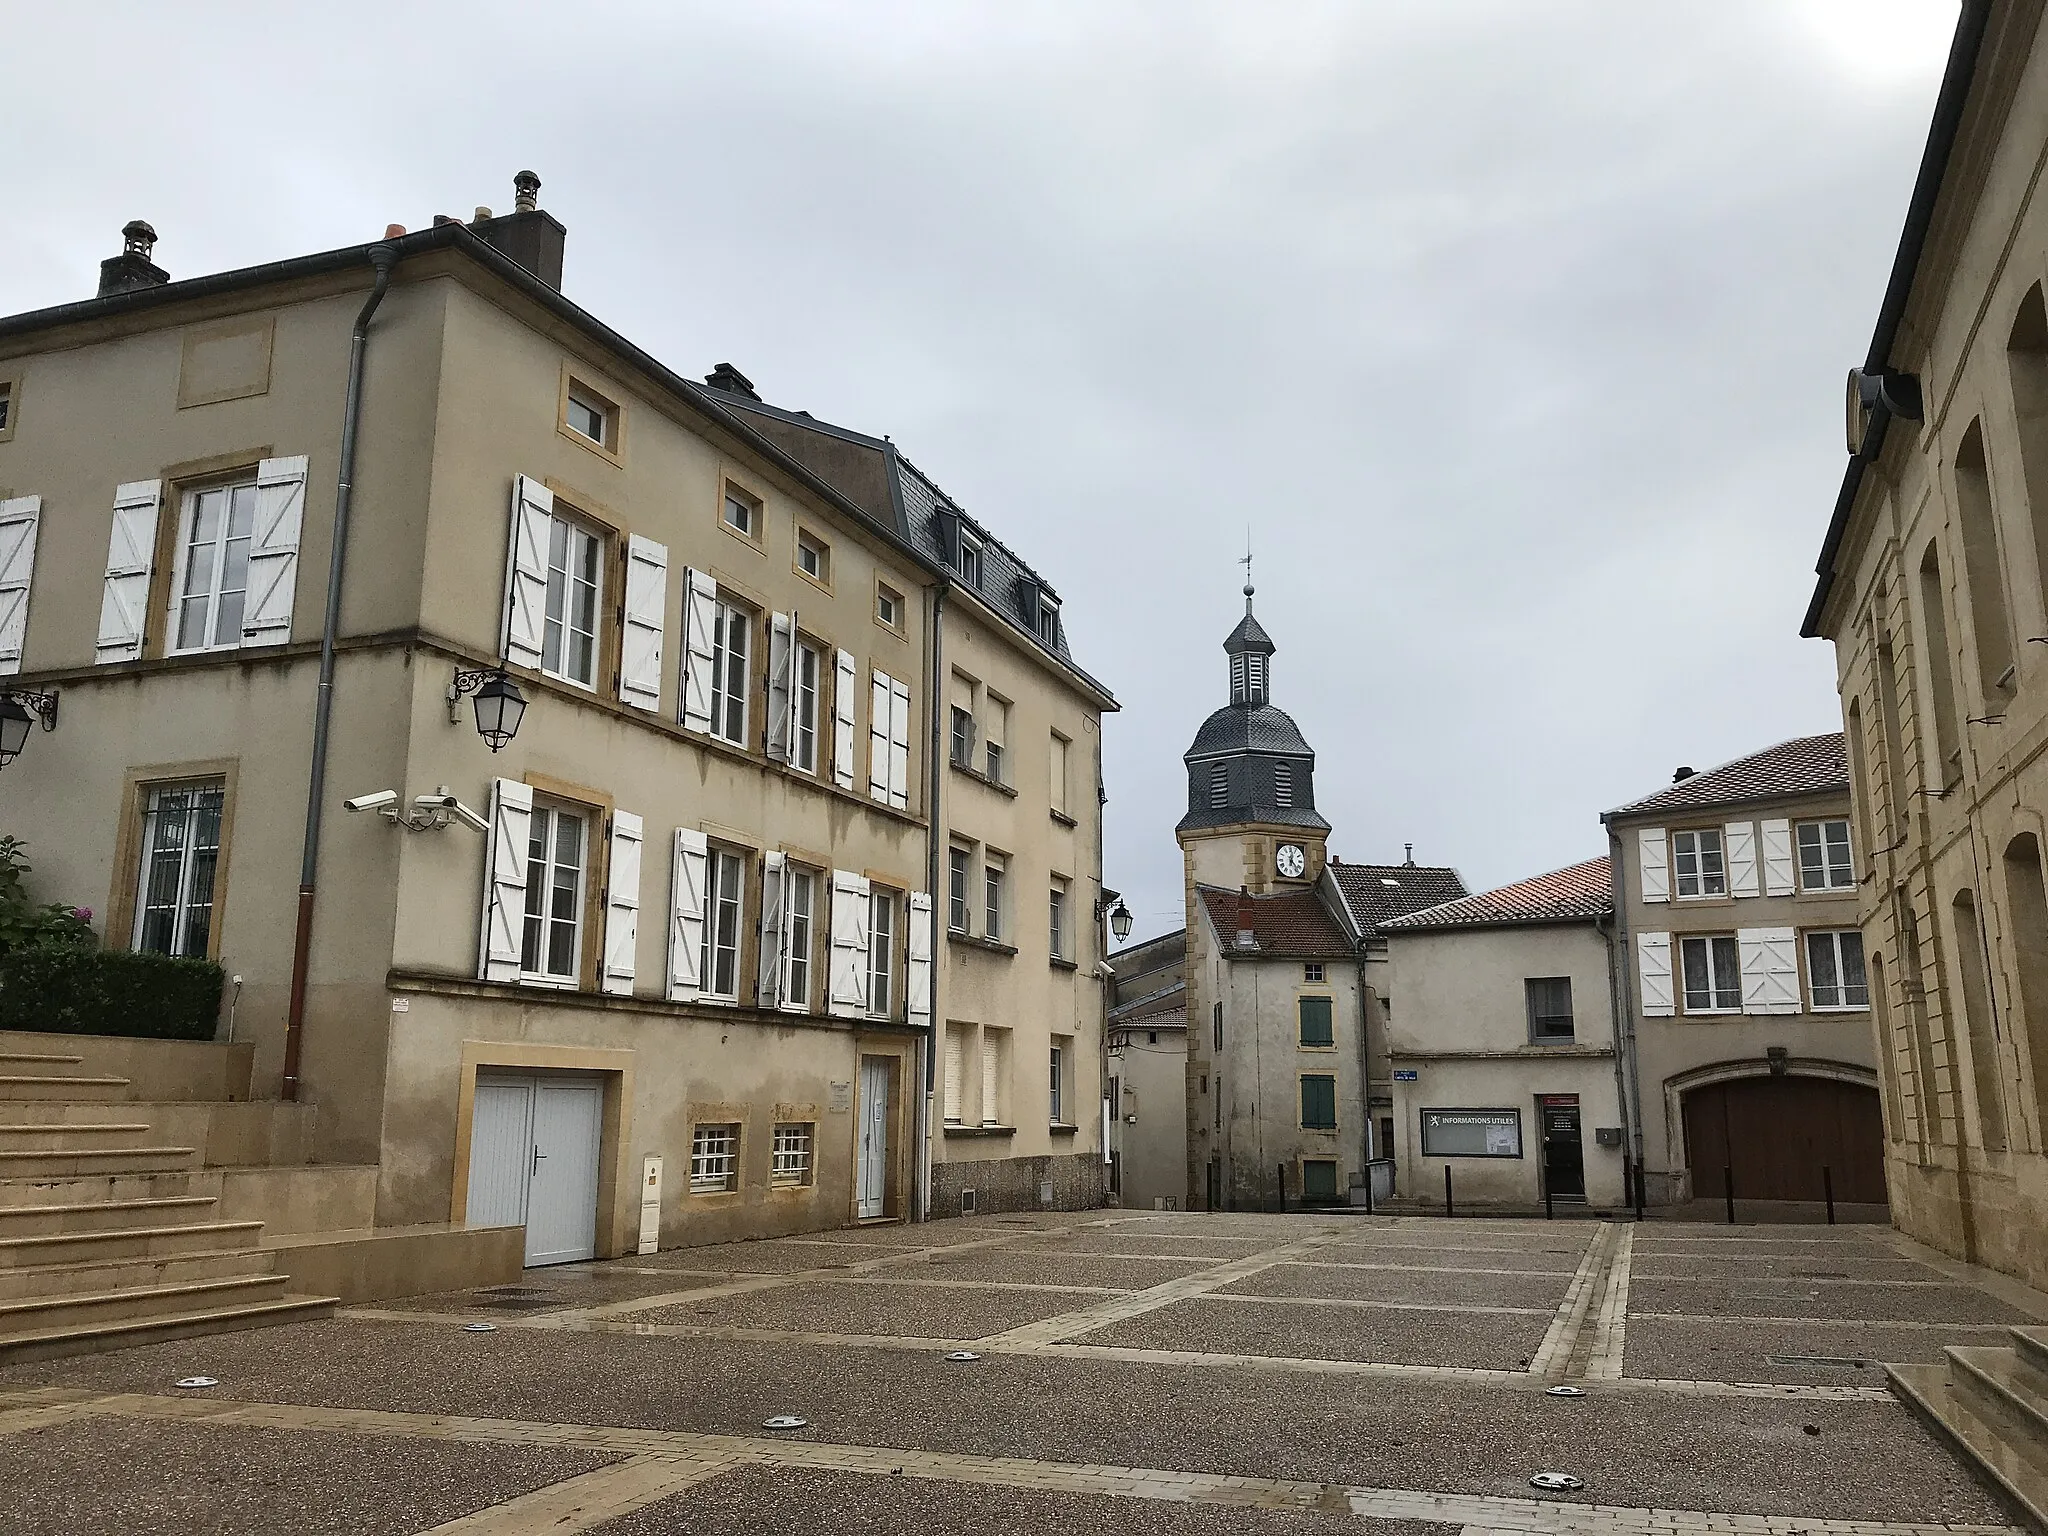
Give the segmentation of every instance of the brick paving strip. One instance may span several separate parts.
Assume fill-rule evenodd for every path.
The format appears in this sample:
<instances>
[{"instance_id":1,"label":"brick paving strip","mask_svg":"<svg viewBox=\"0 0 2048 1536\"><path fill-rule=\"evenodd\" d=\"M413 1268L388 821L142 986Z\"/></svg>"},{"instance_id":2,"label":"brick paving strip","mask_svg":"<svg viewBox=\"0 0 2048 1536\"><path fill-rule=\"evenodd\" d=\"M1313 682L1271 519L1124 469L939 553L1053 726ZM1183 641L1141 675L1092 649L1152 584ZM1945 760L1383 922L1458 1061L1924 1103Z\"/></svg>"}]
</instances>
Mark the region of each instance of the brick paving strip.
<instances>
[{"instance_id":1,"label":"brick paving strip","mask_svg":"<svg viewBox=\"0 0 2048 1536\"><path fill-rule=\"evenodd\" d=\"M1562 1381L1567 1370L1579 1335L1596 1294L1599 1279L1614 1248L1616 1227L1602 1220L1588 1244L1573 1279L1537 1352L1530 1358L1529 1373L1532 1377Z\"/></svg>"},{"instance_id":2,"label":"brick paving strip","mask_svg":"<svg viewBox=\"0 0 2048 1536\"><path fill-rule=\"evenodd\" d=\"M450 1440L484 1444L570 1447L618 1453L632 1459L439 1527L440 1532L573 1533L626 1511L621 1501L666 1476L682 1487L740 1464L926 1479L1033 1490L1284 1511L1345 1512L1364 1518L1427 1521L1524 1536L1810 1536L2019 1536L2009 1527L1850 1521L1650 1509L1405 1490L785 1440L383 1411L299 1407L37 1389L0 1395L23 1409L70 1409L72 1414Z\"/></svg>"},{"instance_id":3,"label":"brick paving strip","mask_svg":"<svg viewBox=\"0 0 2048 1536\"><path fill-rule=\"evenodd\" d=\"M1584 1363L1584 1376L1596 1380L1614 1380L1622 1377L1635 1227L1623 1228L1607 1270L1599 1312L1589 1354Z\"/></svg>"}]
</instances>

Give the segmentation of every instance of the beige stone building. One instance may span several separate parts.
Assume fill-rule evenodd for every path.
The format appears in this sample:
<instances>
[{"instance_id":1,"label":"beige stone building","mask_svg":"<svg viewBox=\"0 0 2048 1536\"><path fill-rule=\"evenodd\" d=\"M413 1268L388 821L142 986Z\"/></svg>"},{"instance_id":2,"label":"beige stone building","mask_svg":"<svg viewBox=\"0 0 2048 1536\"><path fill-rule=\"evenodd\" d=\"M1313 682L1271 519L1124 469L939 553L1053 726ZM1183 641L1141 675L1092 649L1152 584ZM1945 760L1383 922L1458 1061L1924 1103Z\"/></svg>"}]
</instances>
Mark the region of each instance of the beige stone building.
<instances>
[{"instance_id":1,"label":"beige stone building","mask_svg":"<svg viewBox=\"0 0 2048 1536\"><path fill-rule=\"evenodd\" d=\"M1122 949L1110 958L1114 978L1109 1020L1109 1102L1112 1156L1112 1196L1117 1204L1133 1209L1183 1209L1187 1200L1187 1118L1186 1099L1187 1016L1184 971L1186 936L1184 929Z\"/></svg>"},{"instance_id":2,"label":"beige stone building","mask_svg":"<svg viewBox=\"0 0 2048 1536\"><path fill-rule=\"evenodd\" d=\"M1731 1175L1737 1201L1822 1202L1830 1186L1839 1202L1881 1206L1885 1196L1877 1069L1871 1029L1871 970L1858 924L1858 890L1867 873L1867 841L1853 825L1842 735L1796 739L1704 772L1681 768L1670 786L1604 815L1617 896L1619 964L1625 977L1622 1046L1628 1063L1632 1163L1643 1171L1643 1197L1650 1205L1723 1198Z\"/></svg>"},{"instance_id":3,"label":"beige stone building","mask_svg":"<svg viewBox=\"0 0 2048 1536\"><path fill-rule=\"evenodd\" d=\"M1858 892L1885 1076L1886 1159L1895 1222L1905 1231L1948 1252L2048 1286L2048 876L2044 878L2048 772L2039 748L2048 737L2048 416L2048 220L2035 188L2048 126L2048 52L2038 0L1965 7L1870 353L1849 381L1849 464L1828 530L1803 634L1833 640L1863 842L1874 850Z\"/></svg>"},{"instance_id":4,"label":"beige stone building","mask_svg":"<svg viewBox=\"0 0 2048 1536\"><path fill-rule=\"evenodd\" d=\"M253 1050L252 1091L317 1105L317 1159L374 1168L376 1224L525 1222L529 1263L623 1252L656 1231L664 1245L924 1215L926 1169L955 1155L926 1119L935 1020L998 1042L992 1106L1017 1129L993 1148L999 1201L1095 1203L1102 1192L1099 722L1115 701L1069 659L1056 594L895 455L767 408L729 367L702 384L679 377L562 295L563 232L523 180L517 211L207 278L167 282L139 225L92 300L0 320L0 667L12 689L58 695L61 715L0 777L0 826L30 839L38 896L94 906L104 943L218 957L233 975L231 1027ZM943 859L966 838L974 849L972 944L933 942L946 931ZM937 767L963 682L981 726L969 772ZM525 701L502 751L479 737L500 670ZM332 700L317 774L315 701ZM649 1158L662 1160L656 1213L647 1218Z\"/></svg>"},{"instance_id":5,"label":"beige stone building","mask_svg":"<svg viewBox=\"0 0 2048 1536\"><path fill-rule=\"evenodd\" d=\"M1621 1073L1614 1026L1614 981L1610 968L1613 903L1609 862L1605 857L1387 920L1383 925L1392 985L1386 1028L1394 1118L1398 1130L1396 1195L1406 1200L1442 1202L1449 1169L1454 1205L1532 1207L1545 1201L1612 1207L1625 1202Z\"/></svg>"}]
</instances>

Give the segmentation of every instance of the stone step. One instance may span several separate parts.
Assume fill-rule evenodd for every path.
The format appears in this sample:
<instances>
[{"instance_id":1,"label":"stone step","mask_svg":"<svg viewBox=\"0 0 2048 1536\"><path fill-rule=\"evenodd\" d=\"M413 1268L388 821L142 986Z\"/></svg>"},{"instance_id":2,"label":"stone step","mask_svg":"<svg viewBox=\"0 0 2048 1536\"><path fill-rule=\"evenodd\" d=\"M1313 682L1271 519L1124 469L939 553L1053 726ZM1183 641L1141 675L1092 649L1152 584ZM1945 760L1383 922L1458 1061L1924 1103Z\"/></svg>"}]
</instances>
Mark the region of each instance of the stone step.
<instances>
[{"instance_id":1,"label":"stone step","mask_svg":"<svg viewBox=\"0 0 2048 1536\"><path fill-rule=\"evenodd\" d=\"M2016 1370L2038 1395L2048 1399L2048 1329L2016 1327L2009 1330Z\"/></svg>"},{"instance_id":2,"label":"stone step","mask_svg":"<svg viewBox=\"0 0 2048 1536\"><path fill-rule=\"evenodd\" d=\"M2013 1348L1950 1346L1943 1351L1950 1363L1949 1381L1952 1392L1979 1418L2004 1430L2004 1437L2014 1450L2048 1474L2048 1400L2036 1392L2019 1367Z\"/></svg>"},{"instance_id":3,"label":"stone step","mask_svg":"<svg viewBox=\"0 0 2048 1536\"><path fill-rule=\"evenodd\" d=\"M82 1055L16 1051L0 1051L0 1070L14 1070L25 1065L46 1069L75 1067L81 1065L84 1059Z\"/></svg>"},{"instance_id":4,"label":"stone step","mask_svg":"<svg viewBox=\"0 0 2048 1536\"><path fill-rule=\"evenodd\" d=\"M326 1318L333 1314L336 1298L289 1294L260 1302L201 1307L144 1318L132 1318L76 1328L59 1327L0 1340L0 1365L75 1355L248 1328Z\"/></svg>"},{"instance_id":5,"label":"stone step","mask_svg":"<svg viewBox=\"0 0 2048 1536\"><path fill-rule=\"evenodd\" d=\"M121 1146L139 1144L149 1136L152 1128L148 1122L131 1118L109 1118L99 1122L74 1122L27 1120L16 1123L0 1123L0 1153L15 1151L57 1150L76 1147Z\"/></svg>"},{"instance_id":6,"label":"stone step","mask_svg":"<svg viewBox=\"0 0 2048 1536\"><path fill-rule=\"evenodd\" d=\"M126 1097L132 1081L123 1077L44 1074L8 1071L0 1073L0 1100L58 1101L65 1102L115 1102Z\"/></svg>"},{"instance_id":7,"label":"stone step","mask_svg":"<svg viewBox=\"0 0 2048 1536\"><path fill-rule=\"evenodd\" d=\"M73 1330L212 1307L273 1300L286 1292L287 1276L275 1273L221 1277L156 1286L134 1287L80 1294L57 1294L0 1302L0 1351L13 1338L61 1329Z\"/></svg>"},{"instance_id":8,"label":"stone step","mask_svg":"<svg viewBox=\"0 0 2048 1536\"><path fill-rule=\"evenodd\" d=\"M77 1262L34 1264L0 1269L0 1301L61 1294L82 1294L283 1272L276 1253L263 1247L205 1249L157 1256L122 1256Z\"/></svg>"},{"instance_id":9,"label":"stone step","mask_svg":"<svg viewBox=\"0 0 2048 1536\"><path fill-rule=\"evenodd\" d=\"M257 1243L263 1228L261 1221L201 1221L167 1225L135 1225L97 1230L44 1233L17 1236L0 1233L0 1273L19 1267L107 1261L126 1258L164 1258Z\"/></svg>"},{"instance_id":10,"label":"stone step","mask_svg":"<svg viewBox=\"0 0 2048 1536\"><path fill-rule=\"evenodd\" d=\"M199 1156L197 1148L170 1146L83 1146L19 1149L0 1137L0 1181L23 1179L72 1179L96 1175L180 1173L196 1169Z\"/></svg>"},{"instance_id":11,"label":"stone step","mask_svg":"<svg viewBox=\"0 0 2048 1536\"><path fill-rule=\"evenodd\" d=\"M47 1175L13 1174L0 1167L0 1229L23 1207L115 1205L134 1201L188 1197L218 1199L223 1177L217 1172L195 1169L52 1173Z\"/></svg>"},{"instance_id":12,"label":"stone step","mask_svg":"<svg viewBox=\"0 0 2048 1536\"><path fill-rule=\"evenodd\" d=\"M2009 1440L2001 1425L1982 1417L1950 1381L1950 1367L1938 1365L1886 1365L1886 1372L1893 1392L2014 1507L2025 1527L2040 1536L2048 1532L2048 1475Z\"/></svg>"},{"instance_id":13,"label":"stone step","mask_svg":"<svg viewBox=\"0 0 2048 1536\"><path fill-rule=\"evenodd\" d=\"M180 1195L164 1197L42 1204L0 1205L0 1241L24 1237L90 1234L125 1229L156 1227L206 1219L218 1201L211 1195Z\"/></svg>"}]
</instances>

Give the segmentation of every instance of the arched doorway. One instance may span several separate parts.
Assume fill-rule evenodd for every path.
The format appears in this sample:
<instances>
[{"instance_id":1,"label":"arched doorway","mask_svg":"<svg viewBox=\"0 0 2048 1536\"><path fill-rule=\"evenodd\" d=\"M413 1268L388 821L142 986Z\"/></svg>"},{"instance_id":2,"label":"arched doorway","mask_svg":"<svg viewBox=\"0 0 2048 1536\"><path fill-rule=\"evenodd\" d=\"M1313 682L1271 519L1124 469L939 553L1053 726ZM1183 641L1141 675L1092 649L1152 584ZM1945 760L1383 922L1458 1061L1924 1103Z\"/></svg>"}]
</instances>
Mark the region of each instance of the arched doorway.
<instances>
[{"instance_id":1,"label":"arched doorway","mask_svg":"<svg viewBox=\"0 0 2048 1536\"><path fill-rule=\"evenodd\" d=\"M1848 1203L1885 1203L1880 1096L1873 1086L1822 1077L1763 1075L1708 1083L1687 1091L1682 1099L1686 1149L1695 1198L1713 1198L1722 1194L1724 1169L1732 1169L1737 1199L1819 1201L1824 1195L1822 1167L1829 1168L1836 1201Z\"/></svg>"}]
</instances>

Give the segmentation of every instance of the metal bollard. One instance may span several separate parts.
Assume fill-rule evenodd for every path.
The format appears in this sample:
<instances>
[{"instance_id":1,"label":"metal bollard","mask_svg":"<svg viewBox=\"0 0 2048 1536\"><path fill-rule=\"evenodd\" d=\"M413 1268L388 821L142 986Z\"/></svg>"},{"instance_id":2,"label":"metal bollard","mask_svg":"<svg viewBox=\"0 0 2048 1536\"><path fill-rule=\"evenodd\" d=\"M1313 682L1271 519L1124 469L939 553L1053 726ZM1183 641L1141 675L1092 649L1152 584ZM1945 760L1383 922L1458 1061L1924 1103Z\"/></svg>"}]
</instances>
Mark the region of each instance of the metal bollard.
<instances>
[{"instance_id":1,"label":"metal bollard","mask_svg":"<svg viewBox=\"0 0 2048 1536\"><path fill-rule=\"evenodd\" d=\"M1732 1175L1732 1166L1724 1164L1724 1188L1726 1207L1726 1219L1728 1224L1735 1224L1735 1196Z\"/></svg>"},{"instance_id":2,"label":"metal bollard","mask_svg":"<svg viewBox=\"0 0 2048 1536\"><path fill-rule=\"evenodd\" d=\"M1830 1167L1824 1164L1821 1170L1826 1212L1827 1224L1832 1225L1836 1224L1836 1214Z\"/></svg>"},{"instance_id":3,"label":"metal bollard","mask_svg":"<svg viewBox=\"0 0 2048 1536\"><path fill-rule=\"evenodd\" d=\"M1279 1212L1284 1213L1286 1209L1286 1166L1284 1162L1276 1165L1278 1185Z\"/></svg>"},{"instance_id":4,"label":"metal bollard","mask_svg":"<svg viewBox=\"0 0 2048 1536\"><path fill-rule=\"evenodd\" d=\"M1646 1181L1644 1168L1638 1163L1634 1170L1634 1211L1635 1219L1640 1222L1644 1219L1644 1210L1646 1203Z\"/></svg>"},{"instance_id":5,"label":"metal bollard","mask_svg":"<svg viewBox=\"0 0 2048 1536\"><path fill-rule=\"evenodd\" d=\"M1374 1172L1372 1164L1369 1159L1365 1168L1365 1176L1366 1212L1369 1216L1374 1214Z\"/></svg>"},{"instance_id":6,"label":"metal bollard","mask_svg":"<svg viewBox=\"0 0 2048 1536\"><path fill-rule=\"evenodd\" d=\"M1553 1194L1547 1172L1547 1167L1539 1167L1539 1176L1543 1189L1544 1210L1546 1219L1554 1219Z\"/></svg>"},{"instance_id":7,"label":"metal bollard","mask_svg":"<svg viewBox=\"0 0 2048 1536\"><path fill-rule=\"evenodd\" d=\"M1444 1169L1445 1202L1445 1215L1452 1218L1455 1214L1453 1196L1452 1170L1447 1164Z\"/></svg>"}]
</instances>

